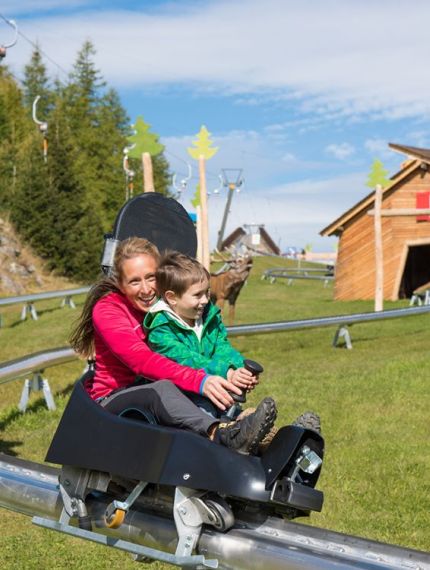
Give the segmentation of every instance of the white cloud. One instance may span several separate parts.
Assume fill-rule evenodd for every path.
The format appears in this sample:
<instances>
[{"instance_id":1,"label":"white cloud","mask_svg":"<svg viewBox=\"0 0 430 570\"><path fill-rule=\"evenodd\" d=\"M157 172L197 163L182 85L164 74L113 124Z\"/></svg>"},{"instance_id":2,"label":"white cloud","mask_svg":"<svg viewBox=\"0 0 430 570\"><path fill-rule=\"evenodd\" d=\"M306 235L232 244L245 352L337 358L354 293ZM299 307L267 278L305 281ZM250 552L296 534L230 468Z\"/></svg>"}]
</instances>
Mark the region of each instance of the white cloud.
<instances>
[{"instance_id":1,"label":"white cloud","mask_svg":"<svg viewBox=\"0 0 430 570\"><path fill-rule=\"evenodd\" d=\"M281 162L260 154L264 141L258 136L249 136L245 133L237 132L214 138L214 144L220 147L218 154L207 163L207 188L210 193L219 185L218 175L219 165L233 167L244 166L245 186L239 193L235 192L233 196L225 236L243 224L264 224L268 232L277 243L281 240L282 247L289 245L303 246L305 243L312 242L316 251L331 251L331 240L319 237L319 231L368 193L368 189L364 186L366 175L362 172L318 180L304 179L294 182L279 184L274 183L267 174L278 168ZM187 168L185 163L189 160L183 150L190 144L191 137L166 137L162 141L166 146L166 155L170 162L173 170L177 169L179 176L186 174ZM211 194L209 198L210 245L215 246L226 204L227 192L224 187L218 195ZM189 201L194 195L198 178L196 163L190 159L193 170L193 176L181 198L183 205L190 210L194 210ZM299 172L306 172L310 169L302 164ZM229 156L229 163L224 161Z\"/></svg>"},{"instance_id":2,"label":"white cloud","mask_svg":"<svg viewBox=\"0 0 430 570\"><path fill-rule=\"evenodd\" d=\"M308 0L305 4L290 0L231 0L189 4L181 11L173 4L158 11L98 11L24 20L21 29L29 37L40 42L43 49L63 67L69 67L84 40L90 37L98 49L97 62L108 80L118 86L184 83L197 87L221 88L226 92L281 99L300 99L303 111L313 112L326 121L338 116L354 119L368 113L387 118L412 117L430 113L430 76L422 71L427 68L429 3L419 0L411 0L406 8L403 0L346 0ZM22 38L8 59L9 63L21 69L29 56L29 46ZM398 30L395 42L386 42L381 30ZM12 3L7 17L14 17Z\"/></svg>"},{"instance_id":3,"label":"white cloud","mask_svg":"<svg viewBox=\"0 0 430 570\"><path fill-rule=\"evenodd\" d=\"M383 139L375 138L367 139L364 143L364 147L373 157L378 158L384 158L393 159L393 151L389 148L387 140Z\"/></svg>"},{"instance_id":4,"label":"white cloud","mask_svg":"<svg viewBox=\"0 0 430 570\"><path fill-rule=\"evenodd\" d=\"M353 146L348 143L344 142L339 144L331 144L326 146L325 151L329 154L333 155L337 159L343 160L354 154L355 150Z\"/></svg>"}]
</instances>

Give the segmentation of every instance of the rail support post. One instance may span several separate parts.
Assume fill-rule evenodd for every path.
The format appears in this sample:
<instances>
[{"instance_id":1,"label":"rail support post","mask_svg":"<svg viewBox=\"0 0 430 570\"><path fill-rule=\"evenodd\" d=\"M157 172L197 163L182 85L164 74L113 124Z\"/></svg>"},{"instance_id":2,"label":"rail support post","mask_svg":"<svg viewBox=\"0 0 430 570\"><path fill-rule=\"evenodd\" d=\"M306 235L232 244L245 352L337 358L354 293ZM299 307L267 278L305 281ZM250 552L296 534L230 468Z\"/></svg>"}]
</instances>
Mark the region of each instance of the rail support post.
<instances>
[{"instance_id":1,"label":"rail support post","mask_svg":"<svg viewBox=\"0 0 430 570\"><path fill-rule=\"evenodd\" d=\"M52 394L50 388L48 380L42 377L42 371L35 371L31 379L25 379L18 408L23 413L26 411L30 395L32 391L42 391L48 409L52 411L56 409Z\"/></svg>"},{"instance_id":2,"label":"rail support post","mask_svg":"<svg viewBox=\"0 0 430 570\"><path fill-rule=\"evenodd\" d=\"M33 320L38 320L38 315L33 303L29 302L24 305L21 314L21 320L23 321L25 320L29 312Z\"/></svg>"},{"instance_id":3,"label":"rail support post","mask_svg":"<svg viewBox=\"0 0 430 570\"><path fill-rule=\"evenodd\" d=\"M61 307L67 306L73 309L77 308L71 296L69 295L68 295L64 297L61 304Z\"/></svg>"},{"instance_id":4,"label":"rail support post","mask_svg":"<svg viewBox=\"0 0 430 570\"><path fill-rule=\"evenodd\" d=\"M345 345L347 349L352 349L352 343L349 330L347 325L341 325L337 330L334 337L333 342L333 347L335 347L339 346L339 339L343 338Z\"/></svg>"}]
</instances>

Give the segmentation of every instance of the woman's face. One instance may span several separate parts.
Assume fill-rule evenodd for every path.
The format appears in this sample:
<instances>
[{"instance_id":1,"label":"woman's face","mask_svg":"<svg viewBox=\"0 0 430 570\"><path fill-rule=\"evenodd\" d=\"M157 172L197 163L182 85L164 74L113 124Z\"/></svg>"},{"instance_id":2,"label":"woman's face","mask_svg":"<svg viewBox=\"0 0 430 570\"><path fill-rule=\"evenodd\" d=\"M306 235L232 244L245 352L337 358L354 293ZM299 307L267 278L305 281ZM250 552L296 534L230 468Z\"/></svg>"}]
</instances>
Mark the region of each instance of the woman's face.
<instances>
[{"instance_id":1,"label":"woman's face","mask_svg":"<svg viewBox=\"0 0 430 570\"><path fill-rule=\"evenodd\" d=\"M123 262L119 287L121 291L131 303L135 307L142 311L147 312L156 299L156 285L155 274L158 263L151 255L145 254L141 254Z\"/></svg>"}]
</instances>

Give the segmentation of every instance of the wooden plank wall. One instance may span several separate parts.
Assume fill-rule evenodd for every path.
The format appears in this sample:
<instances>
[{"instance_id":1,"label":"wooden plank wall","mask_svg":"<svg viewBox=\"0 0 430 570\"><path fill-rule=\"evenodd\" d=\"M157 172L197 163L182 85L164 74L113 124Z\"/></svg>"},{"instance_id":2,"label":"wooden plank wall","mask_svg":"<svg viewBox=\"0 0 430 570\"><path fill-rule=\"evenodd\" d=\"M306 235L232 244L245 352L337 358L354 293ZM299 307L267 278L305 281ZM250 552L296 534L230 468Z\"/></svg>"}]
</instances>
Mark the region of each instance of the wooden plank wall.
<instances>
[{"instance_id":1,"label":"wooden plank wall","mask_svg":"<svg viewBox=\"0 0 430 570\"><path fill-rule=\"evenodd\" d=\"M336 274L334 294L336 300L374 299L375 279L374 231L374 216L367 215L367 210L362 212L347 223L340 238L336 268ZM404 216L400 217L382 217L382 230L384 265L384 299L396 300L398 296L398 286L402 270L401 265L404 261L404 249L407 242L422 240L430 242L430 222L417 222L415 216ZM430 191L430 173L418 168L383 196L382 209L399 208L416 208L416 192ZM374 208L373 202L368 209Z\"/></svg>"}]
</instances>

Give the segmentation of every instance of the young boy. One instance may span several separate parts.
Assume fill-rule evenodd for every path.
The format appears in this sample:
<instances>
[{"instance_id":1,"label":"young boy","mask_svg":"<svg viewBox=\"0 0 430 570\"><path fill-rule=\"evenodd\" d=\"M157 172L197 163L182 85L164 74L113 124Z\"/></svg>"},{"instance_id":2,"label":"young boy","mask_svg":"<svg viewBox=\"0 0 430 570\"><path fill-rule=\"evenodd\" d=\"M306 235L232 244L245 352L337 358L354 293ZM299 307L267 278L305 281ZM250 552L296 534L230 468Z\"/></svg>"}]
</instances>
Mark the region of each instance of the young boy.
<instances>
[{"instance_id":1,"label":"young boy","mask_svg":"<svg viewBox=\"0 0 430 570\"><path fill-rule=\"evenodd\" d=\"M203 368L208 374L222 376L243 390L252 390L258 383L258 378L244 368L242 355L232 347L227 338L227 333L221 318L220 309L209 302L209 292L210 276L206 269L196 260L179 252L171 252L164 255L156 272L157 289L160 299L151 307L144 320L144 326L147 332L148 342L152 349L181 364L196 368ZM313 412L306 412L296 419L293 424L321 432L319 416ZM219 413L208 399L194 394L190 396L197 405L218 418ZM261 452L269 445L277 430L274 425L259 446ZM243 418L255 410L250 408L240 414L237 419Z\"/></svg>"},{"instance_id":2,"label":"young boy","mask_svg":"<svg viewBox=\"0 0 430 570\"><path fill-rule=\"evenodd\" d=\"M202 368L210 375L218 375L224 377L238 387L246 390L253 389L258 382L258 378L244 368L242 355L232 347L227 338L227 333L221 318L220 309L209 301L209 292L210 276L206 269L196 260L179 252L171 252L163 256L156 274L157 289L160 299L150 309L144 321L144 325L148 335L148 342L152 349L181 364L196 368Z\"/></svg>"}]
</instances>

